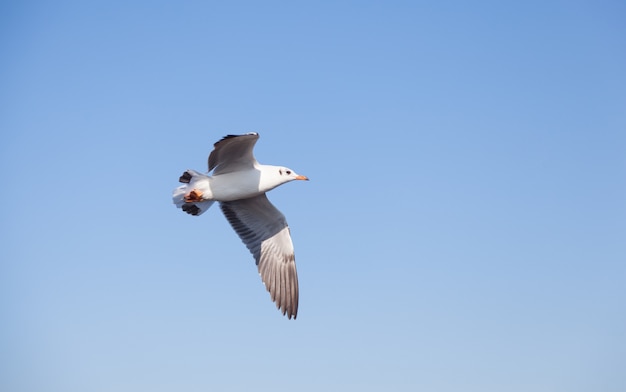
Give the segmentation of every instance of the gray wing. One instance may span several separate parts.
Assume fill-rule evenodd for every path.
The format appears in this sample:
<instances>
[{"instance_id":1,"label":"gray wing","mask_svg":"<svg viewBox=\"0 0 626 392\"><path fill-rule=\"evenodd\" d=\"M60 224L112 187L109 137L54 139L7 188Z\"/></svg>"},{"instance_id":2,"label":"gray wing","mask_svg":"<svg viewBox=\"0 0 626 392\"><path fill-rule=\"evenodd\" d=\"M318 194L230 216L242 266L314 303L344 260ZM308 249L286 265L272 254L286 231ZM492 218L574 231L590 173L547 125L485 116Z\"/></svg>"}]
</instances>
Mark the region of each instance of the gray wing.
<instances>
[{"instance_id":1,"label":"gray wing","mask_svg":"<svg viewBox=\"0 0 626 392\"><path fill-rule=\"evenodd\" d=\"M276 305L289 319L296 318L297 314L299 293L294 251L289 229L283 214L270 203L265 194L263 194L252 198L219 203L221 208L228 221L255 258L262 280Z\"/></svg>"},{"instance_id":2,"label":"gray wing","mask_svg":"<svg viewBox=\"0 0 626 392\"><path fill-rule=\"evenodd\" d=\"M228 135L223 138L214 145L214 149L210 154L208 160L208 165L209 171L215 169L214 174L223 174L231 172L244 170L253 168L256 163L253 153L254 146L259 137L258 133L249 133L242 135Z\"/></svg>"}]
</instances>

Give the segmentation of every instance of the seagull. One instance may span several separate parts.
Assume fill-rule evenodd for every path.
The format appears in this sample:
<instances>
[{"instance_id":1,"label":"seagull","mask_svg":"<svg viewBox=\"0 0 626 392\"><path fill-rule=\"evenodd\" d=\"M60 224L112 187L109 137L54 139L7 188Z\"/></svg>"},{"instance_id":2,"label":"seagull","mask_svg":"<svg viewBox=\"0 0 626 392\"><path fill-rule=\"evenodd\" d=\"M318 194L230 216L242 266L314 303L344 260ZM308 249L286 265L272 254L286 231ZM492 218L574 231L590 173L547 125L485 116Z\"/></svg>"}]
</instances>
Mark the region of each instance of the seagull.
<instances>
[{"instance_id":1,"label":"seagull","mask_svg":"<svg viewBox=\"0 0 626 392\"><path fill-rule=\"evenodd\" d=\"M259 133L248 133L241 135L227 135L216 143L208 159L208 172L213 171L212 176L188 169L179 177L179 182L183 184L173 191L173 201L176 206L191 215L198 216L207 211L214 202L219 202L220 207L227 220L254 257L260 276L273 301L279 310L290 319L296 319L298 307L299 292L293 245L288 224L283 214L268 200L266 193L280 185L295 180L309 180L306 176L300 175L287 167L259 164L253 154L253 148L259 138Z\"/></svg>"}]
</instances>

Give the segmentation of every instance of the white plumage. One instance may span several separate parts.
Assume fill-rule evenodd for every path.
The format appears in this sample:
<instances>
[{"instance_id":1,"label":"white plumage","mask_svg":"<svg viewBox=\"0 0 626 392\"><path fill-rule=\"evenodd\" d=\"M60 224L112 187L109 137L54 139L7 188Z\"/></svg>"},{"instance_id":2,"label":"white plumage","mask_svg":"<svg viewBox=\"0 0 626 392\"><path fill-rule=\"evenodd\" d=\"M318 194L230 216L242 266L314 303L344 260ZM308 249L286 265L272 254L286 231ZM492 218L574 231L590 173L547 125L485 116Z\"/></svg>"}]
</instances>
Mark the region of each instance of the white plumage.
<instances>
[{"instance_id":1,"label":"white plumage","mask_svg":"<svg viewBox=\"0 0 626 392\"><path fill-rule=\"evenodd\" d=\"M259 164L254 157L253 148L259 136L256 132L243 135L228 135L216 143L208 159L209 172L213 170L212 177L193 170L186 170L178 181L184 184L173 191L173 200L177 207L192 215L202 215L215 201L220 202L220 208L233 228L253 255L263 282L277 306L289 319L296 318L298 307L298 283L293 246L288 226L284 215L270 203L266 196L266 192L282 184L295 180L308 180L307 177L299 175L292 170L285 167Z\"/></svg>"}]
</instances>

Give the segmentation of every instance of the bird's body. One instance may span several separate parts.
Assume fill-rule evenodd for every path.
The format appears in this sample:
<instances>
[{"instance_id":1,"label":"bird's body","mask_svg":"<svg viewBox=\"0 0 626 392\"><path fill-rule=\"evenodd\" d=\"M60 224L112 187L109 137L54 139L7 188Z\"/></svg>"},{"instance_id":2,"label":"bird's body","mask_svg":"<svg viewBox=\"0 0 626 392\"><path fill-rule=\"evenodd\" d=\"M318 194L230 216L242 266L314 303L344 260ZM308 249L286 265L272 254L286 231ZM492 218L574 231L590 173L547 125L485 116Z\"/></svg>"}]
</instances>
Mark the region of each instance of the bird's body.
<instances>
[{"instance_id":1,"label":"bird's body","mask_svg":"<svg viewBox=\"0 0 626 392\"><path fill-rule=\"evenodd\" d=\"M196 180L193 187L201 191L203 195L202 199L208 201L230 201L243 199L257 196L275 188L285 182L284 179L273 174L279 172L280 167L276 166L256 164L253 170L234 172L210 176L195 172L194 180Z\"/></svg>"},{"instance_id":2,"label":"bird's body","mask_svg":"<svg viewBox=\"0 0 626 392\"><path fill-rule=\"evenodd\" d=\"M193 170L186 170L178 181L184 184L173 191L173 202L182 210L192 215L202 215L215 201L219 202L224 215L253 255L264 283L277 307L290 318L296 318L298 303L298 284L293 247L288 226L284 216L268 200L265 193L286 182L308 179L285 167L259 164L253 156L252 150L259 136L255 132L243 135L229 135L217 142L209 157L209 171L213 170L213 176L206 175Z\"/></svg>"}]
</instances>

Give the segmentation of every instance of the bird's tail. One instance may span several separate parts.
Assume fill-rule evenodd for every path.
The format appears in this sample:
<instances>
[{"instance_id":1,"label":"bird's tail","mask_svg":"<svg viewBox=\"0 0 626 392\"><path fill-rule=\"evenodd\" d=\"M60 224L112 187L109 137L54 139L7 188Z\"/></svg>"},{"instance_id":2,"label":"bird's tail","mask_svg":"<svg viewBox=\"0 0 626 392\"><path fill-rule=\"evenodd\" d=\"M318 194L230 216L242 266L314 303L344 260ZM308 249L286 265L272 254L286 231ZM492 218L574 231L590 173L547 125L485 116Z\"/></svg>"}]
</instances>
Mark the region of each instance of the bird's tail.
<instances>
[{"instance_id":1,"label":"bird's tail","mask_svg":"<svg viewBox=\"0 0 626 392\"><path fill-rule=\"evenodd\" d=\"M173 203L178 207L188 214L196 216L200 215L209 209L214 202L211 200L203 200L199 197L195 200L189 201L190 196L195 196L194 191L199 188L201 189L207 186L209 177L193 170L186 170L181 176L178 181L184 184L173 190ZM187 200L184 199L187 195Z\"/></svg>"}]
</instances>

